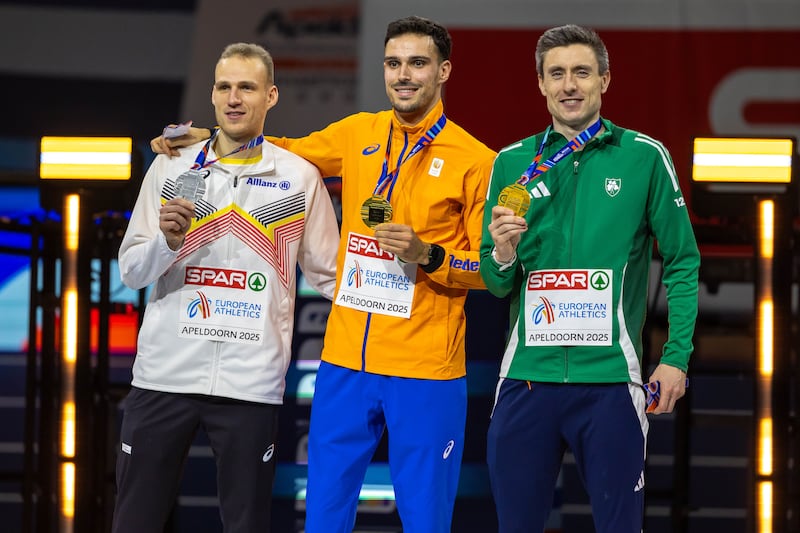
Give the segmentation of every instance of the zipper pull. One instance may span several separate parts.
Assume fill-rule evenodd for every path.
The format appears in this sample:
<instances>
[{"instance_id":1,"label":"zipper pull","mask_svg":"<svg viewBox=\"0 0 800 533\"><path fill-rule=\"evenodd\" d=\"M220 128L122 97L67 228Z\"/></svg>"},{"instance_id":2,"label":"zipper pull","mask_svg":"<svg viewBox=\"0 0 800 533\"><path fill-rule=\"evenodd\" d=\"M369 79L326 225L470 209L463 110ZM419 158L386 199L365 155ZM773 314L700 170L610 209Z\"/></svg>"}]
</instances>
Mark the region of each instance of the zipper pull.
<instances>
[{"instance_id":1,"label":"zipper pull","mask_svg":"<svg viewBox=\"0 0 800 533\"><path fill-rule=\"evenodd\" d=\"M233 187L236 188L238 184L239 176L235 176L234 179Z\"/></svg>"},{"instance_id":2,"label":"zipper pull","mask_svg":"<svg viewBox=\"0 0 800 533\"><path fill-rule=\"evenodd\" d=\"M578 172L579 163L579 160L576 160L572 162L574 167L573 172L576 176Z\"/></svg>"}]
</instances>

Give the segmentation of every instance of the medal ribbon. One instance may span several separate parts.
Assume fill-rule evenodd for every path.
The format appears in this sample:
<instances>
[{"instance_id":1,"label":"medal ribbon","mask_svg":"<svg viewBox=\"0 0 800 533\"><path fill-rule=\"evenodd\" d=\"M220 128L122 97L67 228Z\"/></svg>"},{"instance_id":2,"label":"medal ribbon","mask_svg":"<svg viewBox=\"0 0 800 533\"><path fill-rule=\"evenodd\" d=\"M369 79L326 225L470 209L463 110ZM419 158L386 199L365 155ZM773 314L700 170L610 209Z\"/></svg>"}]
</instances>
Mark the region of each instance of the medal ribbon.
<instances>
[{"instance_id":1,"label":"medal ribbon","mask_svg":"<svg viewBox=\"0 0 800 533\"><path fill-rule=\"evenodd\" d=\"M389 161L391 149L393 127L393 123L390 127L389 137L387 143L385 155L380 178L379 178L373 194L376 195L382 195L389 187L389 197L399 173L400 167L411 158L432 142L446 124L447 120L443 113L438 121L423 134L404 158L402 152L398 159L397 165L394 170L388 172Z\"/></svg>"},{"instance_id":2,"label":"medal ribbon","mask_svg":"<svg viewBox=\"0 0 800 533\"><path fill-rule=\"evenodd\" d=\"M592 137L598 133L602 126L602 122L599 117L598 120L565 145L555 154L544 162L540 162L542 157L545 145L552 127L550 126L546 129L536 155L532 162L518 180L517 183L524 186L549 170L565 157L573 152L588 142Z\"/></svg>"},{"instance_id":3,"label":"medal ribbon","mask_svg":"<svg viewBox=\"0 0 800 533\"><path fill-rule=\"evenodd\" d=\"M220 131L218 127L197 156L195 161L191 168L197 170L205 168L215 163L221 159L228 157L242 151L250 149L261 145L264 141L264 136L262 134L255 138L240 146L231 152L210 161L206 161L212 143Z\"/></svg>"}]
</instances>

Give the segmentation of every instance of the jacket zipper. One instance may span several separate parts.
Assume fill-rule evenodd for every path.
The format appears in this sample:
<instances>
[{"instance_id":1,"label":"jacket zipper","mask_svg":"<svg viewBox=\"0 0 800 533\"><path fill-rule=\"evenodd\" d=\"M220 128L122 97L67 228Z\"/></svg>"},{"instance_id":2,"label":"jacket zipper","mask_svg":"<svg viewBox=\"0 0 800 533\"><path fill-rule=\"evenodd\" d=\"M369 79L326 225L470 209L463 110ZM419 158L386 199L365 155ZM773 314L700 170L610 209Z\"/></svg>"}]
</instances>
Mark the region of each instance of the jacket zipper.
<instances>
[{"instance_id":1,"label":"jacket zipper","mask_svg":"<svg viewBox=\"0 0 800 533\"><path fill-rule=\"evenodd\" d=\"M215 351L212 377L210 394L214 394L219 374L219 370L218 366L221 358L221 351L222 343L218 342L215 347ZM233 180L232 189L233 203L236 203L236 195L239 176L235 175ZM230 259L232 255L232 244L229 240L227 257Z\"/></svg>"},{"instance_id":2,"label":"jacket zipper","mask_svg":"<svg viewBox=\"0 0 800 533\"><path fill-rule=\"evenodd\" d=\"M366 371L367 348L369 337L370 327L373 314L371 313L367 313L367 319L365 325L362 342L361 363L362 361L361 370ZM408 133L404 131L404 145L398 158L397 169L399 176L399 168L409 144ZM391 198L394 187L397 181L397 175L391 184L387 195L387 199Z\"/></svg>"},{"instance_id":3,"label":"jacket zipper","mask_svg":"<svg viewBox=\"0 0 800 533\"><path fill-rule=\"evenodd\" d=\"M583 155L583 150L572 153L573 161L573 211L570 232L570 252L569 263L572 267L572 256L574 237L574 230L577 205L576 207L577 197L578 179L577 179L581 156ZM564 382L569 383L569 347L564 347Z\"/></svg>"}]
</instances>

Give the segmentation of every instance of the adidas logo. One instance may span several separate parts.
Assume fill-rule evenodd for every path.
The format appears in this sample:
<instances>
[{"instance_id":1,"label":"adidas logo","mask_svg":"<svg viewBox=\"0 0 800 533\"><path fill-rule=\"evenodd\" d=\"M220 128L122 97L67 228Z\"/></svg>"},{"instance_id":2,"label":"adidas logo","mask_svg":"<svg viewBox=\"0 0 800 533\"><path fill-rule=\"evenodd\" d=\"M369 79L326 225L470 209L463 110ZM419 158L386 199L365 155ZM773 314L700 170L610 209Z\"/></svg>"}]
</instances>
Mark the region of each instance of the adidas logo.
<instances>
[{"instance_id":1,"label":"adidas logo","mask_svg":"<svg viewBox=\"0 0 800 533\"><path fill-rule=\"evenodd\" d=\"M643 470L640 474L639 478L634 488L634 492L638 492L644 489L645 484L644 479L644 475Z\"/></svg>"},{"instance_id":2,"label":"adidas logo","mask_svg":"<svg viewBox=\"0 0 800 533\"><path fill-rule=\"evenodd\" d=\"M535 198L539 198L551 196L551 194L544 183L540 181L530 191L531 195Z\"/></svg>"}]
</instances>

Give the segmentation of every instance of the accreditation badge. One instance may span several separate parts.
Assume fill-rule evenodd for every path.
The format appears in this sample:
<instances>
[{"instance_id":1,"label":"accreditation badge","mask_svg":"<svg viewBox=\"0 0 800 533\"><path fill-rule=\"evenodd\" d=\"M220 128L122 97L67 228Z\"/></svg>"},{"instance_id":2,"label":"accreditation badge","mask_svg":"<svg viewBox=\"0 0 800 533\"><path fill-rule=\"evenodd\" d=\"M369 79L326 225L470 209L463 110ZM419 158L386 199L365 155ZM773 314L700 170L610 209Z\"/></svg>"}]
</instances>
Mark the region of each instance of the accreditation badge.
<instances>
[{"instance_id":1,"label":"accreditation badge","mask_svg":"<svg viewBox=\"0 0 800 533\"><path fill-rule=\"evenodd\" d=\"M608 346L612 344L613 312L613 271L609 269L566 269L562 270L541 270L528 273L525 286L524 302L525 346Z\"/></svg>"},{"instance_id":2,"label":"accreditation badge","mask_svg":"<svg viewBox=\"0 0 800 533\"><path fill-rule=\"evenodd\" d=\"M334 304L366 312L405 318L409 318L412 310L416 278L418 268L416 263L401 263L394 254L382 250L375 238L350 232L347 241L347 248L340 282Z\"/></svg>"},{"instance_id":3,"label":"accreditation badge","mask_svg":"<svg viewBox=\"0 0 800 533\"><path fill-rule=\"evenodd\" d=\"M373 228L379 224L391 221L393 213L391 204L383 197L379 195L374 195L363 202L361 209L361 218L368 227Z\"/></svg>"},{"instance_id":4,"label":"accreditation badge","mask_svg":"<svg viewBox=\"0 0 800 533\"><path fill-rule=\"evenodd\" d=\"M498 205L512 209L517 216L524 216L528 210L530 205L530 194L524 186L517 183L507 186L502 189L498 198Z\"/></svg>"}]
</instances>

